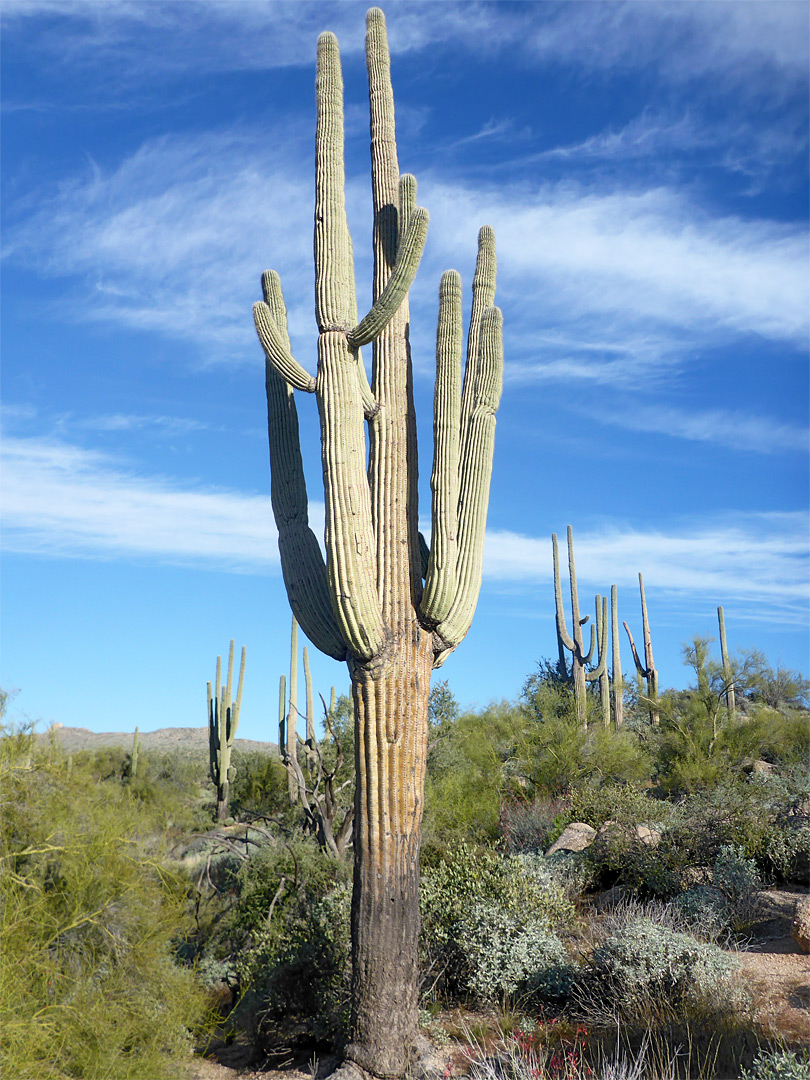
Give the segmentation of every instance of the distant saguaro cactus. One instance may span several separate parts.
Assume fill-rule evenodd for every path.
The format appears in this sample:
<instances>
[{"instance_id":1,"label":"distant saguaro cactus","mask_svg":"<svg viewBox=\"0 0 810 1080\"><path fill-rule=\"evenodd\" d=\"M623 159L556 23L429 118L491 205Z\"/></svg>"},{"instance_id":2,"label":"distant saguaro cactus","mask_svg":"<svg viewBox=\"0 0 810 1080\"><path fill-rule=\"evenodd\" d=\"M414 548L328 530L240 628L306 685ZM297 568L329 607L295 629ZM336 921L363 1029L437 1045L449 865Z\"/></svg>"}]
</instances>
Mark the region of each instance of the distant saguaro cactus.
<instances>
[{"instance_id":1,"label":"distant saguaro cactus","mask_svg":"<svg viewBox=\"0 0 810 1080\"><path fill-rule=\"evenodd\" d=\"M235 701L233 695L234 640L231 640L226 684L221 684L221 657L217 656L215 689L209 681L207 687L209 731L209 769L210 777L217 790L217 821L224 821L228 815L230 783L234 775L234 768L231 763L231 752L239 720L247 648L242 648L239 674Z\"/></svg>"},{"instance_id":2,"label":"distant saguaro cactus","mask_svg":"<svg viewBox=\"0 0 810 1080\"><path fill-rule=\"evenodd\" d=\"M588 621L588 616L580 617L572 528L568 526L567 531L572 623L571 634L567 628L562 593L557 534L552 535L556 622L561 675L573 684L577 718L581 726L587 727L587 682L599 679L605 669L606 657L606 635L604 643L600 641L600 659L597 668L591 672L587 669L592 660L597 636L596 628L593 623L590 628L590 642L588 652L584 651L582 628ZM571 653L571 670L569 675L565 659L565 649Z\"/></svg>"},{"instance_id":3,"label":"distant saguaro cactus","mask_svg":"<svg viewBox=\"0 0 810 1080\"><path fill-rule=\"evenodd\" d=\"M612 680L611 691L613 702L614 723L617 729L622 727L624 722L623 707L623 695L624 691L623 676L621 664L617 585L611 585L611 626L612 648Z\"/></svg>"},{"instance_id":4,"label":"distant saguaro cactus","mask_svg":"<svg viewBox=\"0 0 810 1080\"><path fill-rule=\"evenodd\" d=\"M644 658L643 664L636 648L632 634L626 621L623 624L628 637L637 673L640 679L646 679L647 685L647 699L652 723L658 725L660 717L658 703L658 674L654 664L648 615L642 574L638 573L642 614Z\"/></svg>"},{"instance_id":5,"label":"distant saguaro cactus","mask_svg":"<svg viewBox=\"0 0 810 1080\"><path fill-rule=\"evenodd\" d=\"M491 473L495 420L502 384L502 317L495 306L495 238L489 227L480 229L465 373L461 372L462 330L460 277L447 270L439 289L432 487L432 540L428 554L418 532L417 454L407 298L426 237L428 214L416 205L416 180L399 172L386 26L380 9L368 12L366 46L371 122L374 269L371 311L358 320L352 246L345 210L343 143L343 88L337 40L330 32L319 37L316 84L315 307L319 334L317 373L312 377L292 356L279 277L273 270L262 275L263 301L254 307L254 321L265 354L272 497L284 578L292 610L308 638L327 655L347 661L352 681L356 745L355 866L352 917L353 968L351 1038L344 1057L378 1077L402 1076L417 1040L419 888L419 856L426 759L430 674L461 641L470 626L481 582L483 541ZM326 524L326 563L309 524L294 389L315 394L320 417ZM369 384L359 348L372 344L372 376Z\"/></svg>"},{"instance_id":6,"label":"distant saguaro cactus","mask_svg":"<svg viewBox=\"0 0 810 1080\"><path fill-rule=\"evenodd\" d=\"M717 610L719 629L719 634L724 681L726 689L726 703L730 714L734 714L736 707L736 701L734 680L731 668L726 638L724 611L723 606L718 606Z\"/></svg>"},{"instance_id":7,"label":"distant saguaro cactus","mask_svg":"<svg viewBox=\"0 0 810 1080\"><path fill-rule=\"evenodd\" d=\"M134 731L132 748L130 762L130 775L133 779L137 774L139 755L139 729L137 725Z\"/></svg>"}]
</instances>

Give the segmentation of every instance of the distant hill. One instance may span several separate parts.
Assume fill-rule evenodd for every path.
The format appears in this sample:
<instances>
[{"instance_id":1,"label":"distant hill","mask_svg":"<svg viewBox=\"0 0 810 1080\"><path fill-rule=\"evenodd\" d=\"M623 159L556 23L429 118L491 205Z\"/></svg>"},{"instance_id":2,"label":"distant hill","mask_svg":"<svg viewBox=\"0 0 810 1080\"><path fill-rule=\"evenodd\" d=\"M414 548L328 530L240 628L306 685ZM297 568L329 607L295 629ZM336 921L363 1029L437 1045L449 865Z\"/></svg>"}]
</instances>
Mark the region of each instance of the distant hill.
<instances>
[{"instance_id":1,"label":"distant hill","mask_svg":"<svg viewBox=\"0 0 810 1080\"><path fill-rule=\"evenodd\" d=\"M116 732L96 733L84 728L76 728L54 723L47 731L38 735L40 739L55 739L66 752L117 747L132 748L133 733ZM160 729L152 732L139 732L139 745L146 751L208 752L208 728L177 727ZM278 750L276 743L236 738L233 749L244 751L259 751L270 754L277 754Z\"/></svg>"}]
</instances>

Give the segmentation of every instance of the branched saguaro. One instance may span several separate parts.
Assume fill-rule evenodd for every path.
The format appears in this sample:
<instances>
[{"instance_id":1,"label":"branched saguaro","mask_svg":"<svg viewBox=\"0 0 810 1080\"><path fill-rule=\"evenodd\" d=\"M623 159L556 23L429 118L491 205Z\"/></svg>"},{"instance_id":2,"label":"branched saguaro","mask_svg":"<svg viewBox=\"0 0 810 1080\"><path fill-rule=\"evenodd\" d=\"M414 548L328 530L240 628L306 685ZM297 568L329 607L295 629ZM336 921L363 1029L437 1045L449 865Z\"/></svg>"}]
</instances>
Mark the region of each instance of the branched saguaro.
<instances>
[{"instance_id":1,"label":"branched saguaro","mask_svg":"<svg viewBox=\"0 0 810 1080\"><path fill-rule=\"evenodd\" d=\"M727 647L724 614L723 606L718 606L717 610L724 684L726 688L725 695L729 714L734 715L736 708L736 702L734 681Z\"/></svg>"},{"instance_id":2,"label":"branched saguaro","mask_svg":"<svg viewBox=\"0 0 810 1080\"><path fill-rule=\"evenodd\" d=\"M495 251L492 229L480 230L465 369L462 376L461 282L456 271L446 271L441 280L436 355L431 545L428 554L418 532L417 459L407 296L425 241L429 215L416 205L416 180L399 172L386 26L381 10L374 8L367 15L366 56L369 82L373 211L373 287L371 311L358 320L352 248L345 211L343 137L343 87L337 40L330 32L319 37L316 84L315 307L319 334L317 372L313 377L292 357L279 276L272 270L262 275L263 301L254 307L254 321L265 353L272 496L284 579L293 612L308 638L325 653L349 664L355 719L356 775L352 920L352 1013L346 1060L379 1077L403 1076L417 1039L419 855L427 741L430 674L462 640L470 626L480 586L496 413L502 386L502 316L494 305ZM320 417L325 507L325 563L309 523L294 390L315 394ZM372 377L369 383L359 349L372 345Z\"/></svg>"},{"instance_id":3,"label":"branched saguaro","mask_svg":"<svg viewBox=\"0 0 810 1080\"><path fill-rule=\"evenodd\" d=\"M588 621L588 616L580 618L572 529L569 525L567 533L572 622L572 633L567 630L562 594L557 534L552 535L556 621L561 676L568 679L573 684L577 718L582 727L587 727L587 682L599 679L604 670L606 661L606 639L599 642L600 658L598 666L592 671L587 670L593 656L597 635L595 625L591 624L589 650L585 652L583 642L582 628ZM571 670L569 675L565 659L565 649L572 653Z\"/></svg>"},{"instance_id":4,"label":"branched saguaro","mask_svg":"<svg viewBox=\"0 0 810 1080\"><path fill-rule=\"evenodd\" d=\"M644 657L644 662L642 663L627 622L623 622L629 641L637 673L640 679L646 679L647 685L647 699L652 723L658 725L660 717L658 703L658 674L654 664L648 615L642 574L638 573L642 614Z\"/></svg>"},{"instance_id":5,"label":"branched saguaro","mask_svg":"<svg viewBox=\"0 0 810 1080\"><path fill-rule=\"evenodd\" d=\"M215 689L209 681L207 687L209 730L209 765L210 777L217 790L217 821L224 821L228 815L229 791L235 768L231 765L231 752L239 720L246 655L246 649L243 645L235 700L233 694L234 639L231 639L226 683L221 685L221 657L217 656Z\"/></svg>"},{"instance_id":6,"label":"branched saguaro","mask_svg":"<svg viewBox=\"0 0 810 1080\"><path fill-rule=\"evenodd\" d=\"M607 668L608 636L608 599L597 594L595 598L595 614L598 660L597 670L599 677L600 703L603 723L606 728L610 727L611 716L610 697L610 679Z\"/></svg>"}]
</instances>

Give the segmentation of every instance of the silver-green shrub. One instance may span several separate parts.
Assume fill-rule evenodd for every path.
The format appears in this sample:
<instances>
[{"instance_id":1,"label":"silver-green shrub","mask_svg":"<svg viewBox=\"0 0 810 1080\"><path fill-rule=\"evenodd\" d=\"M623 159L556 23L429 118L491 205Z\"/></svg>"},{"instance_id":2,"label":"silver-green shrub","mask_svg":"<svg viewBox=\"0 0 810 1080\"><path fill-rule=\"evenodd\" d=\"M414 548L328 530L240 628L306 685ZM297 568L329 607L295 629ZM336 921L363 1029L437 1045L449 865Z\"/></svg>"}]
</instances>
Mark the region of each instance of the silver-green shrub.
<instances>
[{"instance_id":1,"label":"silver-green shrub","mask_svg":"<svg viewBox=\"0 0 810 1080\"><path fill-rule=\"evenodd\" d=\"M566 995L572 985L574 970L570 959L559 937L546 923L527 912L522 916L508 912L497 903L477 903L466 912L459 925L459 945L468 964L466 986L478 998L485 1001L499 1000L528 993L542 997L560 997Z\"/></svg>"},{"instance_id":2,"label":"silver-green shrub","mask_svg":"<svg viewBox=\"0 0 810 1080\"><path fill-rule=\"evenodd\" d=\"M640 917L629 921L594 951L587 975L593 989L605 990L616 1010L627 1012L643 1002L656 1002L674 1007L711 1005L714 1009L722 1011L740 1004L739 991L733 978L739 966L737 960L714 945L698 941L690 935L667 929L648 918Z\"/></svg>"},{"instance_id":3,"label":"silver-green shrub","mask_svg":"<svg viewBox=\"0 0 810 1080\"><path fill-rule=\"evenodd\" d=\"M786 1050L760 1050L754 1060L752 1070L742 1069L740 1080L810 1080L810 1057L806 1052L802 1053Z\"/></svg>"}]
</instances>

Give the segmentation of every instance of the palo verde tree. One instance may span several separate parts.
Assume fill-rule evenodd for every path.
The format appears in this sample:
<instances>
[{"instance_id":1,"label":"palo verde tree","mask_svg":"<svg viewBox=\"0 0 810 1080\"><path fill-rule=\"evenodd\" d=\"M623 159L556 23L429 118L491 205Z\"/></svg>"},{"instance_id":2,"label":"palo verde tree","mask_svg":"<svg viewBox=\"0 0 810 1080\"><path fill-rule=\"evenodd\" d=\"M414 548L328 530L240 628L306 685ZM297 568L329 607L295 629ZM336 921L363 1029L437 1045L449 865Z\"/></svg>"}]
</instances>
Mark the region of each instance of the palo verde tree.
<instances>
[{"instance_id":1,"label":"palo verde tree","mask_svg":"<svg viewBox=\"0 0 810 1080\"><path fill-rule=\"evenodd\" d=\"M358 320L352 246L344 208L343 87L337 39L328 32L319 37L316 82L315 308L319 334L317 373L312 377L291 355L281 283L273 270L261 276L264 301L254 306L254 320L265 355L272 498L284 578L291 607L306 636L325 653L349 665L354 709L356 777L352 919L352 1013L345 1069L355 1073L352 1063L379 1077L403 1076L417 1038L417 964L419 860L431 673L463 639L470 625L480 586L496 412L502 385L502 316L494 305L495 267L494 235L488 226L480 230L465 370L462 377L461 282L456 271L447 271L441 279L437 333L431 546L418 534L417 459L407 295L421 256L428 224L427 211L417 207L415 178L399 173L386 27L382 11L373 8L367 15L366 55L369 83L373 208L373 290L371 311ZM315 394L320 418L325 507L325 561L309 524L294 389ZM372 345L372 377L369 383L359 349Z\"/></svg>"}]
</instances>

